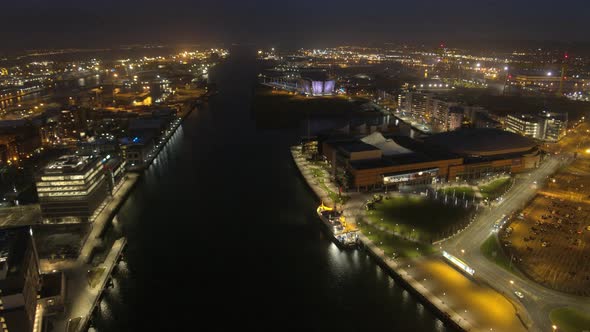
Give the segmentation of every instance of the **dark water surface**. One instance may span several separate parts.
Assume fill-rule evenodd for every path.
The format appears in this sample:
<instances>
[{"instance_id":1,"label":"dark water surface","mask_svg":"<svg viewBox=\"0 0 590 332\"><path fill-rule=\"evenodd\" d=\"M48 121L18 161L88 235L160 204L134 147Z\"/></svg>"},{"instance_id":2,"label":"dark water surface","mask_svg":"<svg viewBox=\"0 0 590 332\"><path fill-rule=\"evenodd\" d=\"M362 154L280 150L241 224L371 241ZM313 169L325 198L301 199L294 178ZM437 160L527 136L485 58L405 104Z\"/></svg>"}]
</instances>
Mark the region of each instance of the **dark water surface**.
<instances>
[{"instance_id":1,"label":"dark water surface","mask_svg":"<svg viewBox=\"0 0 590 332\"><path fill-rule=\"evenodd\" d=\"M203 331L253 328L259 330L417 331L451 331L406 291L395 284L365 253L358 251L341 251L323 234L315 213L318 202L299 176L287 149L299 140L300 130L258 130L250 112L250 105L257 72L256 60L243 50L233 50L232 56L213 73L220 93L211 99L208 107L192 113L141 180L121 210L113 232L128 237L126 261L115 277L115 284L102 301L95 325L98 331Z\"/></svg>"}]
</instances>

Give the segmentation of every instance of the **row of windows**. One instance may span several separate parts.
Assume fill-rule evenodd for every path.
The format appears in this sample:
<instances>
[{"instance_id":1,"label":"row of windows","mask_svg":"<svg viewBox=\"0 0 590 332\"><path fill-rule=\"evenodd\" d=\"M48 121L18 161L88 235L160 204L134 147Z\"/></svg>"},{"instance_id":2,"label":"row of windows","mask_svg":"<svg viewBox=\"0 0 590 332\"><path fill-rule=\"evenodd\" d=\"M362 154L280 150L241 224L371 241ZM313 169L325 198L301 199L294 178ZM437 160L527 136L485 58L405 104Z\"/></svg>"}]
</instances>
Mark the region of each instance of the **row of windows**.
<instances>
[{"instance_id":1,"label":"row of windows","mask_svg":"<svg viewBox=\"0 0 590 332\"><path fill-rule=\"evenodd\" d=\"M96 166L88 171L83 175L79 175L59 176L42 176L41 179L43 181L53 181L74 180L81 180L89 177L89 175L96 171L100 170L100 163L98 162Z\"/></svg>"},{"instance_id":2,"label":"row of windows","mask_svg":"<svg viewBox=\"0 0 590 332\"><path fill-rule=\"evenodd\" d=\"M76 196L83 196L87 195L92 192L95 187L100 183L101 183L104 178L104 175L101 175L87 190L71 191L48 192L41 192L37 195L40 197L55 197Z\"/></svg>"},{"instance_id":3,"label":"row of windows","mask_svg":"<svg viewBox=\"0 0 590 332\"><path fill-rule=\"evenodd\" d=\"M82 185L86 182L82 181L78 181L50 181L46 182L40 181L42 182L37 182L36 185L38 187L59 186L78 185Z\"/></svg>"}]
</instances>

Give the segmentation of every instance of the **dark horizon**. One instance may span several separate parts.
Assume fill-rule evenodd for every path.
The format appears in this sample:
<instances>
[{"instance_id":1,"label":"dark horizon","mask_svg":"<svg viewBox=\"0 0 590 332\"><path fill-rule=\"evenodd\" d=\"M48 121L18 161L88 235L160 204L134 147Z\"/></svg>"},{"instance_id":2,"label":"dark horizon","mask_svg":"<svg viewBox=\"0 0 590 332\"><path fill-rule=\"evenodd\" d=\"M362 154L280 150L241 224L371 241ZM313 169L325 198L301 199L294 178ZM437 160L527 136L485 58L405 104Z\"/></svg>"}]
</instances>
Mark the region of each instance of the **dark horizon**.
<instances>
[{"instance_id":1,"label":"dark horizon","mask_svg":"<svg viewBox=\"0 0 590 332\"><path fill-rule=\"evenodd\" d=\"M290 47L315 47L340 44L370 44L392 42L479 44L488 41L559 41L565 43L589 43L590 39L584 29L584 16L590 5L582 0L568 0L561 2L559 9L549 0L511 2L507 0L475 4L471 1L458 0L444 2L426 0L404 3L380 0L370 0L360 3L348 0L321 2L304 0L294 3L287 3L259 0L247 2L226 0L202 3L192 3L186 0L171 0L164 2L152 0L102 1L99 6L89 1L55 0L49 4L38 0L24 0L17 3L3 4L5 16L0 24L0 37L4 40L3 50L12 50L48 48L98 48L126 44L195 43L204 44L255 43L261 45L286 45Z\"/></svg>"}]
</instances>

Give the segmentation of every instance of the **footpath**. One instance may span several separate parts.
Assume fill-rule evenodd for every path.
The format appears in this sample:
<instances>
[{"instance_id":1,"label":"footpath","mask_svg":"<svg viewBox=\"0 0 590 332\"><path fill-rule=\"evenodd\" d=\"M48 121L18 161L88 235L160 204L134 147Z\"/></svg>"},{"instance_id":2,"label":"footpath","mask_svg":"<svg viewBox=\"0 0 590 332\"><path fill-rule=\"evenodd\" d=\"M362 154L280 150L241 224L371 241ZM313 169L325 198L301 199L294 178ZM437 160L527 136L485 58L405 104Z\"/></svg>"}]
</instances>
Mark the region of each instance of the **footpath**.
<instances>
[{"instance_id":1,"label":"footpath","mask_svg":"<svg viewBox=\"0 0 590 332\"><path fill-rule=\"evenodd\" d=\"M407 289L409 290L422 301L438 313L438 316L449 324L460 330L467 331L472 331L476 330L472 324L451 308L442 300L433 294L414 278L395 261L389 258L384 254L383 250L377 247L374 243L361 233L358 235L364 247L369 252L382 268L383 268L393 277L403 282ZM334 203L329 194L326 193L320 181L315 177L310 169L310 164L305 158L301 151L301 147L293 147L291 151L293 159L299 170L309 186L320 200L326 205ZM351 210L361 213L357 205L362 200L363 194L357 194L349 201ZM349 206L348 202L345 207ZM334 188L336 187L330 183Z\"/></svg>"},{"instance_id":2,"label":"footpath","mask_svg":"<svg viewBox=\"0 0 590 332\"><path fill-rule=\"evenodd\" d=\"M66 310L62 316L54 321L54 331L61 331L74 332L79 331L86 324L115 265L118 261L126 242L124 238L116 240L103 262L95 266L90 260L95 249L99 248L102 244L101 236L110 222L114 219L117 212L128 196L139 179L139 174L128 173L123 183L105 207L96 218L88 235L83 245L77 260L70 263L64 270L67 280L67 286L65 304ZM94 282L89 282L91 272L96 274Z\"/></svg>"}]
</instances>

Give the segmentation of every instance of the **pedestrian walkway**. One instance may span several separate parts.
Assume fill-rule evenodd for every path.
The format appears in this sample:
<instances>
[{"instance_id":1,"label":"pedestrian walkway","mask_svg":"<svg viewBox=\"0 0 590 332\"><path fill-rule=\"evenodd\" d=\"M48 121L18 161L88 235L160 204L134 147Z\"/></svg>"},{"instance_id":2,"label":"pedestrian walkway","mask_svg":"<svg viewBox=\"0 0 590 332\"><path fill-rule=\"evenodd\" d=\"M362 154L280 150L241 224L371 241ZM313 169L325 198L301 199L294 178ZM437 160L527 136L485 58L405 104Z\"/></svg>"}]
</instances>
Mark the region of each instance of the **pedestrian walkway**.
<instances>
[{"instance_id":1,"label":"pedestrian walkway","mask_svg":"<svg viewBox=\"0 0 590 332\"><path fill-rule=\"evenodd\" d=\"M114 243L103 263L95 267L85 264L80 265L69 273L68 284L67 290L70 295L66 302L66 311L62 320L56 322L54 330L59 331L75 332L80 331L87 324L94 309L98 304L100 296L105 287L110 275L120 256L125 246L126 242L126 238L121 238ZM91 269L102 270L94 287L90 284L88 276ZM76 323L70 323L71 320Z\"/></svg>"},{"instance_id":2,"label":"pedestrian walkway","mask_svg":"<svg viewBox=\"0 0 590 332\"><path fill-rule=\"evenodd\" d=\"M313 166L306 158L303 154L300 146L292 147L291 151L293 158L300 172L310 187L325 205L331 207L337 207L334 200L326 190L327 189L335 193L339 193L338 188L330 181L328 173L323 169L319 168L319 166ZM320 170L314 174L310 168L315 167ZM316 177L317 173L321 176Z\"/></svg>"},{"instance_id":3,"label":"pedestrian walkway","mask_svg":"<svg viewBox=\"0 0 590 332\"><path fill-rule=\"evenodd\" d=\"M465 331L470 331L474 330L474 326L446 303L444 300L431 293L424 285L414 278L410 272L406 270L403 266L410 266L417 263L414 259L411 264L403 265L400 261L399 263L387 257L384 252L365 236L361 234L359 237L366 248L378 259L400 278L417 293L426 300L438 311L444 316Z\"/></svg>"},{"instance_id":4,"label":"pedestrian walkway","mask_svg":"<svg viewBox=\"0 0 590 332\"><path fill-rule=\"evenodd\" d=\"M68 332L77 332L87 321L106 282L123 249L126 242L124 238L116 241L103 262L95 267L89 262L93 252L102 242L101 235L108 224L115 218L115 214L139 179L140 175L130 173L109 202L94 221L92 228L85 241L78 259L70 263L64 271L67 279L67 287L65 303L66 310L64 314L56 319L54 323L54 331L65 331L70 326ZM93 269L102 271L96 287L89 285L88 273ZM71 320L76 323L67 323Z\"/></svg>"},{"instance_id":5,"label":"pedestrian walkway","mask_svg":"<svg viewBox=\"0 0 590 332\"><path fill-rule=\"evenodd\" d=\"M124 182L113 196L110 201L92 224L92 228L80 252L78 260L87 264L95 247L101 243L100 235L101 235L105 228L113 219L115 214L123 203L133 187L139 179L140 174L128 173Z\"/></svg>"}]
</instances>

